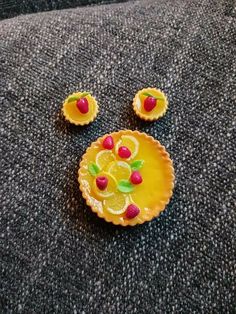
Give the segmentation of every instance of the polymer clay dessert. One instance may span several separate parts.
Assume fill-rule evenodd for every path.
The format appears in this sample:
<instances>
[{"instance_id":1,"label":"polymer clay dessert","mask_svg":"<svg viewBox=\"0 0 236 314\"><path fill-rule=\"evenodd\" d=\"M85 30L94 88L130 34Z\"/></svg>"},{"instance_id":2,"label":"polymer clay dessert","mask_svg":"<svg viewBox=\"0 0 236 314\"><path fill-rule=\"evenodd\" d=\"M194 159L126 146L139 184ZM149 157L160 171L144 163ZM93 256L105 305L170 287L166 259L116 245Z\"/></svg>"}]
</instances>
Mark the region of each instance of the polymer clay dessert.
<instances>
[{"instance_id":1,"label":"polymer clay dessert","mask_svg":"<svg viewBox=\"0 0 236 314\"><path fill-rule=\"evenodd\" d=\"M66 120L76 125L84 125L88 124L93 121L96 117L98 112L98 105L96 99L88 92L77 92L68 96L64 102L62 109L63 115L64 115Z\"/></svg>"},{"instance_id":2,"label":"polymer clay dessert","mask_svg":"<svg viewBox=\"0 0 236 314\"><path fill-rule=\"evenodd\" d=\"M174 183L174 171L172 163L166 150L158 141L144 133L128 130L122 130L99 138L94 142L91 145L83 156L78 173L78 180L82 194L86 202L97 215L102 218L117 225L128 226L133 226L137 224L141 224L158 216L168 203L172 194Z\"/></svg>"},{"instance_id":3,"label":"polymer clay dessert","mask_svg":"<svg viewBox=\"0 0 236 314\"><path fill-rule=\"evenodd\" d=\"M140 118L145 120L148 121L152 121L156 120L164 115L168 107L168 102L167 98L164 93L160 90L155 88L146 88L139 91L138 92L135 96L133 102L133 107L135 112Z\"/></svg>"}]
</instances>

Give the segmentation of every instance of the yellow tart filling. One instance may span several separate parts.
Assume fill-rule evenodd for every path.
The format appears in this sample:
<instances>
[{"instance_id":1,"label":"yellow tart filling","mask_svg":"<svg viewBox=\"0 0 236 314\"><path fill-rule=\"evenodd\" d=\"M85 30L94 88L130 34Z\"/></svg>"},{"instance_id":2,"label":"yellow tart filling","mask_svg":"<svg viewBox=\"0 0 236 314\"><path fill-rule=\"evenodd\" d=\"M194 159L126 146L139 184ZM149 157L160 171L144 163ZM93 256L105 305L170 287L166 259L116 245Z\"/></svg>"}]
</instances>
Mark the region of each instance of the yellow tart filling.
<instances>
[{"instance_id":1,"label":"yellow tart filling","mask_svg":"<svg viewBox=\"0 0 236 314\"><path fill-rule=\"evenodd\" d=\"M168 101L166 96L161 90L154 88L146 88L142 90L141 90L136 94L134 99L133 102L133 107L136 114L141 118L145 120L150 121L156 120L164 115L167 109L168 105Z\"/></svg>"},{"instance_id":2,"label":"yellow tart filling","mask_svg":"<svg viewBox=\"0 0 236 314\"><path fill-rule=\"evenodd\" d=\"M171 197L174 184L174 173L173 166L168 154L165 149L160 143L144 133L133 131L125 130L110 134L100 138L89 147L84 155L80 165L79 174L79 178L80 188L87 203L98 216L103 218L107 221L123 225L133 225L145 222L157 216L165 207Z\"/></svg>"},{"instance_id":3,"label":"yellow tart filling","mask_svg":"<svg viewBox=\"0 0 236 314\"><path fill-rule=\"evenodd\" d=\"M88 92L78 92L72 94L67 97L63 105L62 111L66 119L67 120L71 123L75 124L76 125L83 125L87 124L91 122L96 118L98 111L98 107L96 99Z\"/></svg>"}]
</instances>

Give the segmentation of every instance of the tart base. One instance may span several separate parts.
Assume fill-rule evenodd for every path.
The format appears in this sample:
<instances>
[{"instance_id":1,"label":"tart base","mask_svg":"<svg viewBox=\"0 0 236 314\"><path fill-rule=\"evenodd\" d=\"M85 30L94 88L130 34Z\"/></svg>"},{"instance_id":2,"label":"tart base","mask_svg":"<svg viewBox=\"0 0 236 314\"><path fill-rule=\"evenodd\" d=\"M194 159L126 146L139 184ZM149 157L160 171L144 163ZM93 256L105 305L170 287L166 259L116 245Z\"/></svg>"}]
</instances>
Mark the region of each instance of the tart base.
<instances>
[{"instance_id":1,"label":"tart base","mask_svg":"<svg viewBox=\"0 0 236 314\"><path fill-rule=\"evenodd\" d=\"M89 103L90 109L88 113L86 114L81 114L76 106L76 101L68 103L68 99L73 96L79 96L83 93L81 92L76 92L74 93L69 95L65 100L62 107L62 112L66 120L71 123L75 125L80 126L86 125L94 121L97 116L99 107L95 98L89 94L89 95L85 96L87 99Z\"/></svg>"},{"instance_id":2,"label":"tart base","mask_svg":"<svg viewBox=\"0 0 236 314\"><path fill-rule=\"evenodd\" d=\"M142 132L127 130L120 131L105 135L99 138L94 142L88 148L82 158L78 172L78 180L80 189L83 197L86 201L86 204L91 207L92 211L96 213L101 218L116 225L127 226L132 226L149 221L156 217L164 210L172 195L174 186L174 178L175 180L173 164L168 153L160 143L152 137ZM113 215L109 213L104 209L102 201L92 195L92 189L89 183L88 168L89 163L95 158L95 154L99 152L102 143L105 137L110 136L114 137L116 139L123 135L127 135L132 136L146 144L153 153L151 161L147 160L146 163L146 168L152 161L152 163L156 161L156 167L159 167L160 173L161 173L160 178L154 179L150 177L150 185L159 181L159 186L152 186L152 188L149 192L148 183L148 177L143 176L146 181L146 185L143 191L141 183L137 188L138 193L134 194L130 193L131 201L135 198L141 200L142 206L140 214L136 217L132 219L128 219L123 215ZM146 169L151 173L153 169ZM144 206L146 198L147 202L147 206ZM150 154L149 150L146 154ZM143 155L141 151L139 155Z\"/></svg>"},{"instance_id":3,"label":"tart base","mask_svg":"<svg viewBox=\"0 0 236 314\"><path fill-rule=\"evenodd\" d=\"M142 119L146 121L154 121L164 116L168 108L168 100L165 94L159 89L148 87L138 91L133 100L133 108L137 116ZM146 92L150 93L154 92L157 95L162 97L164 101L161 101L161 105L157 104L157 110L155 109L154 111L150 112L145 112L142 108L142 104L139 96ZM139 109L138 107L139 104Z\"/></svg>"}]
</instances>

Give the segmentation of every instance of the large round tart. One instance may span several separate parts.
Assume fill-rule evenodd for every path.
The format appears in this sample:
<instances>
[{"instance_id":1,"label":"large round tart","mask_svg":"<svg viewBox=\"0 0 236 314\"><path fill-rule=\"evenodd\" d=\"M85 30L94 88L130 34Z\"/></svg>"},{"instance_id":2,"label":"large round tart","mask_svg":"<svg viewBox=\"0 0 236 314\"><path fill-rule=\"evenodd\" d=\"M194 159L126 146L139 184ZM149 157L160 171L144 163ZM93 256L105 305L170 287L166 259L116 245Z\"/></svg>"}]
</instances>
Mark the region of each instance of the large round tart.
<instances>
[{"instance_id":1,"label":"large round tart","mask_svg":"<svg viewBox=\"0 0 236 314\"><path fill-rule=\"evenodd\" d=\"M149 135L136 131L124 130L104 135L104 136L97 139L86 151L82 158L78 173L78 180L82 194L88 206L100 217L116 225L131 226L149 221L158 216L165 208L171 198L174 186L174 173L173 164L166 149L159 142Z\"/></svg>"}]
</instances>

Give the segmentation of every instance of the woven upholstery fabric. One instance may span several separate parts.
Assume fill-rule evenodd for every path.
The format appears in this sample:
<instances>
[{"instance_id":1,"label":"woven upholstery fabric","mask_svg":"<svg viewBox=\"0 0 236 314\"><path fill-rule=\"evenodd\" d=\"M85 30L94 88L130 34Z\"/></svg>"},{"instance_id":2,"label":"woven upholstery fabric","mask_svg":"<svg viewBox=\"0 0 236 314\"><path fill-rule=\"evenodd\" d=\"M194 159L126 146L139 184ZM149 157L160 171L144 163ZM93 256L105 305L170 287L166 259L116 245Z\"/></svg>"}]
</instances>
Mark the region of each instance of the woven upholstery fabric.
<instances>
[{"instance_id":1,"label":"woven upholstery fabric","mask_svg":"<svg viewBox=\"0 0 236 314\"><path fill-rule=\"evenodd\" d=\"M146 0L41 13L1 21L0 26L1 50L0 100L1 104L0 145L1 150L0 269L0 302L2 313L216 313L235 313L236 264L235 157L235 38L235 19L232 1L214 0L196 1ZM168 150L173 160L176 173L176 185L172 200L160 217L140 226L129 228L116 227L98 218L86 205L78 189L77 176L79 161L88 146L102 134L125 128L146 132L160 141ZM89 90L95 95L100 105L100 112L95 122L85 127L78 127L65 123L60 112L62 103L68 94L77 90ZM134 115L131 104L136 91L146 86L158 86L169 96L169 110L163 118L153 123L144 122Z\"/></svg>"},{"instance_id":2,"label":"woven upholstery fabric","mask_svg":"<svg viewBox=\"0 0 236 314\"><path fill-rule=\"evenodd\" d=\"M78 6L86 5L103 4L108 3L123 2L128 0L0 0L0 19L8 18L16 16L20 14L33 13L45 11L56 10L75 7Z\"/></svg>"}]
</instances>

